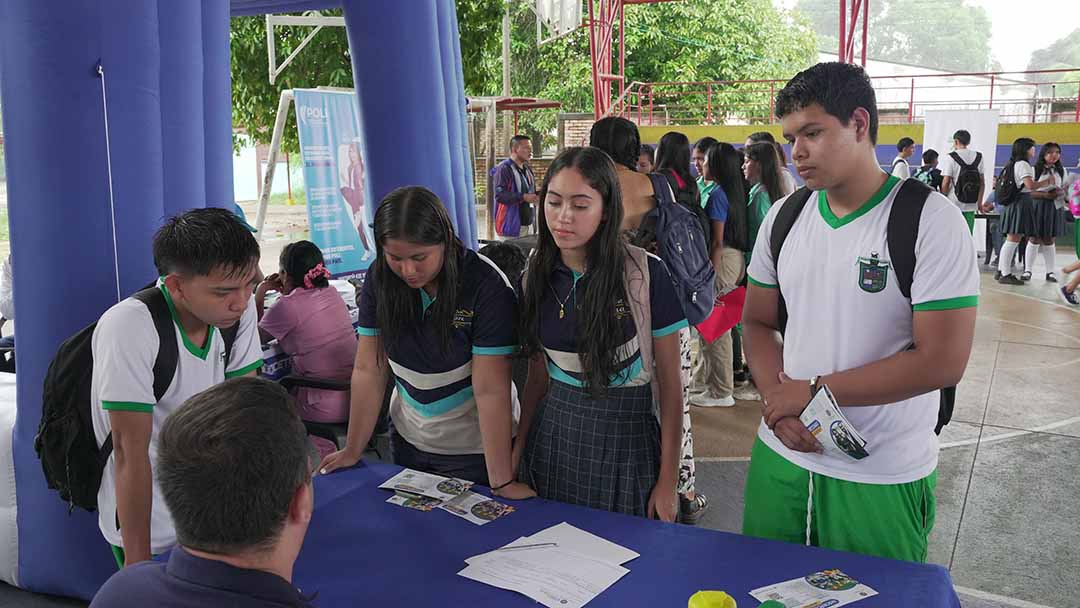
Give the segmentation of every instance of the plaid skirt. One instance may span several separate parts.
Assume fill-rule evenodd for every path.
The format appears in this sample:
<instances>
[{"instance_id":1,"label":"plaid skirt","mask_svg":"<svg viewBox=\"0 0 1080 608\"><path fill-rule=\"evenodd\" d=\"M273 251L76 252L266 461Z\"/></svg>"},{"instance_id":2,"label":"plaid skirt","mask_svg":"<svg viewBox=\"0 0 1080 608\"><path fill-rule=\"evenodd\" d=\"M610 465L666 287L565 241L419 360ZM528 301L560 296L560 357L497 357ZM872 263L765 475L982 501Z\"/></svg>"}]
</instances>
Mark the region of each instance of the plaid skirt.
<instances>
[{"instance_id":1,"label":"plaid skirt","mask_svg":"<svg viewBox=\"0 0 1080 608\"><path fill-rule=\"evenodd\" d=\"M647 517L648 500L658 478L660 458L660 428L653 411L650 385L608 389L601 399L596 400L583 389L552 380L548 393L538 406L519 469L521 480L531 486L541 498L604 510Z\"/></svg>"}]
</instances>

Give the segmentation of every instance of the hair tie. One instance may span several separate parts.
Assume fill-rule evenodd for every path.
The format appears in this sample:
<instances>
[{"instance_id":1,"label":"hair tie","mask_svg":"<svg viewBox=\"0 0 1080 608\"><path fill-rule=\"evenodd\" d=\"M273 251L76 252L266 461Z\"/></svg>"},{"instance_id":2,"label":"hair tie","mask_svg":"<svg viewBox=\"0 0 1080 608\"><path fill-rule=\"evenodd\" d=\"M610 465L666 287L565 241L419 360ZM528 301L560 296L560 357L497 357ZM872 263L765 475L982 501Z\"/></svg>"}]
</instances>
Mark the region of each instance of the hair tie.
<instances>
[{"instance_id":1,"label":"hair tie","mask_svg":"<svg viewBox=\"0 0 1080 608\"><path fill-rule=\"evenodd\" d=\"M310 289L315 288L313 281L318 278L321 277L329 279L331 276L330 270L326 269L323 263L319 263L312 268L305 274L304 283L305 288Z\"/></svg>"}]
</instances>

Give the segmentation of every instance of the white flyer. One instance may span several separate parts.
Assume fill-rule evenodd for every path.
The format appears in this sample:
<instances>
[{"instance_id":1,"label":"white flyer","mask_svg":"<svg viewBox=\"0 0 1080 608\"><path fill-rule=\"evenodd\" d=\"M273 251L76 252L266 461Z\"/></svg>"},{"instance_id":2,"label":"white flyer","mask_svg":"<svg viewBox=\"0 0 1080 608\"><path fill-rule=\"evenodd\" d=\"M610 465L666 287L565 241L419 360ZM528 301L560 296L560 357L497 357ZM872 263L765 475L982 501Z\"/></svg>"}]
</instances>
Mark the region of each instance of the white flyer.
<instances>
[{"instance_id":1,"label":"white flyer","mask_svg":"<svg viewBox=\"0 0 1080 608\"><path fill-rule=\"evenodd\" d=\"M759 588L751 591L750 595L760 602L771 600L780 602L787 608L835 608L847 605L878 594L875 590L857 581L839 570L834 569L818 572L796 579Z\"/></svg>"},{"instance_id":2,"label":"white flyer","mask_svg":"<svg viewBox=\"0 0 1080 608\"><path fill-rule=\"evenodd\" d=\"M502 516L514 512L514 508L477 493L468 491L436 507L478 525L483 525Z\"/></svg>"},{"instance_id":3,"label":"white flyer","mask_svg":"<svg viewBox=\"0 0 1080 608\"><path fill-rule=\"evenodd\" d=\"M629 570L617 565L591 559L580 554L550 546L531 548L507 548L503 551L494 551L475 558L458 575L500 588L520 593L550 608L581 608L625 575Z\"/></svg>"},{"instance_id":4,"label":"white flyer","mask_svg":"<svg viewBox=\"0 0 1080 608\"><path fill-rule=\"evenodd\" d=\"M844 415L827 386L821 386L800 416L801 421L822 446L825 454L842 459L848 458L860 460L869 456L866 441Z\"/></svg>"},{"instance_id":5,"label":"white flyer","mask_svg":"<svg viewBox=\"0 0 1080 608\"><path fill-rule=\"evenodd\" d=\"M506 545L501 549L508 549L524 546L548 545L571 551L592 559L616 565L622 565L637 558L639 554L627 548L578 528L566 522L562 522L529 536L520 538ZM490 554L486 553L465 559L467 564Z\"/></svg>"},{"instance_id":6,"label":"white flyer","mask_svg":"<svg viewBox=\"0 0 1080 608\"><path fill-rule=\"evenodd\" d=\"M382 489L396 490L444 501L454 498L467 491L472 487L473 482L420 472L409 469L405 469L379 486Z\"/></svg>"}]
</instances>

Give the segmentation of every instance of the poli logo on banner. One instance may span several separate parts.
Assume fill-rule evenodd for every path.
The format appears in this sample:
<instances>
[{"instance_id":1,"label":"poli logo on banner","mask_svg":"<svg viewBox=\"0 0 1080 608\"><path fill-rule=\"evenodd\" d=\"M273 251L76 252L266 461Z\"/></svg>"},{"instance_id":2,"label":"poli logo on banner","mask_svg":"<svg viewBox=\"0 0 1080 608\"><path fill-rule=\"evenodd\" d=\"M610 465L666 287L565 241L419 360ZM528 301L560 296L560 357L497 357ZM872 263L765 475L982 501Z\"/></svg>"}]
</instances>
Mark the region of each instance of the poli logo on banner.
<instances>
[{"instance_id":1,"label":"poli logo on banner","mask_svg":"<svg viewBox=\"0 0 1080 608\"><path fill-rule=\"evenodd\" d=\"M364 276L374 255L374 243L371 226L375 206L366 200L363 161L361 153L359 119L355 92L295 89L294 94L307 201L310 238L323 252L327 268L338 278Z\"/></svg>"}]
</instances>

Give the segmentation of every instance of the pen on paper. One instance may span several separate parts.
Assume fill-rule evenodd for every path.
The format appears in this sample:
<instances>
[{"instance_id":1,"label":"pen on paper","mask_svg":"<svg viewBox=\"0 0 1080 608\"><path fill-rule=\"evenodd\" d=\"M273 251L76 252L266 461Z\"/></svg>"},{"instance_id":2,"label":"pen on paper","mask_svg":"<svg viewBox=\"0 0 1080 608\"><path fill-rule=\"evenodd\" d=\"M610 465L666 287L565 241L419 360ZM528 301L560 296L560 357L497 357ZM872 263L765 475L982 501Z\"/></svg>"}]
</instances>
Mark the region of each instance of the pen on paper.
<instances>
[{"instance_id":1,"label":"pen on paper","mask_svg":"<svg viewBox=\"0 0 1080 608\"><path fill-rule=\"evenodd\" d=\"M541 543L522 545L499 548L497 551L510 551L514 550L535 548L542 547L554 546L558 546L558 543L554 542L550 542L548 543Z\"/></svg>"}]
</instances>

